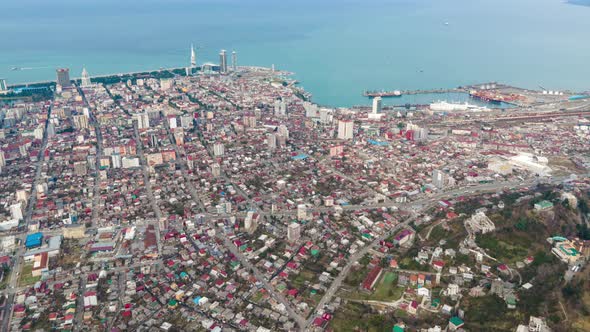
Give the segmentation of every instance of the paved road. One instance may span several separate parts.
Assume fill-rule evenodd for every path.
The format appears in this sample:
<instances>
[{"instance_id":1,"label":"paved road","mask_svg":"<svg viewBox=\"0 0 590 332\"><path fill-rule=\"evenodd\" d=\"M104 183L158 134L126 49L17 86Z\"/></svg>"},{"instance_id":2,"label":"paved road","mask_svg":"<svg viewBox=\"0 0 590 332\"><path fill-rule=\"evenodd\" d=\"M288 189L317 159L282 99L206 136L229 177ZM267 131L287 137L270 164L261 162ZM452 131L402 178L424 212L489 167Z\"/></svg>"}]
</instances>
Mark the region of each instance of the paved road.
<instances>
[{"instance_id":1,"label":"paved road","mask_svg":"<svg viewBox=\"0 0 590 332\"><path fill-rule=\"evenodd\" d=\"M317 317L318 311L323 311L325 305L329 303L350 271L355 262L359 260L372 249L376 247L380 242L403 228L408 226L416 218L417 214L409 219L397 225L386 233L374 240L370 245L366 246L349 258L348 262L333 282L318 304L315 309L310 315L305 325L304 331L310 329L314 319ZM415 212L425 211L439 200L453 197L458 194L466 195L468 194L495 191L506 186L511 187L527 187L532 185L538 183L538 179L534 179L518 183L513 182L507 183L495 183L466 188L460 188L436 194L424 199L411 203L414 207L420 204L421 208ZM560 183L568 177L557 177L548 180L553 183ZM375 206L386 207L386 204L376 204Z\"/></svg>"},{"instance_id":2,"label":"paved road","mask_svg":"<svg viewBox=\"0 0 590 332\"><path fill-rule=\"evenodd\" d=\"M163 217L162 211L158 205L153 192L150 180L150 176L148 168L149 166L145 157L143 150L143 144L140 138L137 122L134 121L134 132L136 141L137 151L140 158L141 163L141 167L144 175L144 179L147 196L149 200L153 210L155 212L157 220L151 224L155 225L154 226L158 249L158 254L161 255L162 251L162 246L160 236L161 229L160 228L160 221Z\"/></svg>"},{"instance_id":3,"label":"paved road","mask_svg":"<svg viewBox=\"0 0 590 332\"><path fill-rule=\"evenodd\" d=\"M211 222L210 226L216 229L217 237L223 241L225 246L241 263L244 267L251 271L251 272L265 287L268 292L279 302L285 306L288 316L292 319L302 328L305 323L305 319L296 312L291 306L292 305L282 294L278 293L275 289L265 278L255 266L251 264L249 260L244 256L230 240L227 236L222 236L224 235L222 230L218 228ZM186 165L180 161L181 171L189 189L192 198L204 209L204 207L196 191L188 178L188 174L186 174ZM172 142L174 143L173 136L167 123L165 126ZM178 158L180 155L178 150L178 146L174 145Z\"/></svg>"},{"instance_id":4,"label":"paved road","mask_svg":"<svg viewBox=\"0 0 590 332\"><path fill-rule=\"evenodd\" d=\"M100 191L100 159L103 153L103 141L102 134L99 123L97 122L95 114L93 113L90 105L85 95L83 90L77 85L78 92L82 97L84 104L88 107L90 116L90 124L94 129L97 142L97 146L95 166L95 173L96 171L95 179L93 196L92 209L92 223L94 227L100 226L97 224L99 215Z\"/></svg>"},{"instance_id":5,"label":"paved road","mask_svg":"<svg viewBox=\"0 0 590 332\"><path fill-rule=\"evenodd\" d=\"M179 147L175 143L174 145L175 140L171 130L170 130L168 121L164 121L164 125L166 129L175 151L177 159L176 162L179 166L187 187L193 199L198 205L201 212L206 212L206 208L203 203L198 194L188 173L188 168L186 162L184 158L182 158L182 154Z\"/></svg>"},{"instance_id":6,"label":"paved road","mask_svg":"<svg viewBox=\"0 0 590 332\"><path fill-rule=\"evenodd\" d=\"M1 323L0 330L8 332L11 319L14 299L14 294L11 290L16 288L19 278L19 274L23 264L23 255L25 251L24 243L28 232L28 227L31 222L34 209L37 199L37 185L41 177L42 169L44 162L44 153L47 147L48 139L47 127L51 116L51 107L49 107L40 152L39 150L38 160L35 165L36 170L35 177L32 183L31 192L27 206L24 221L24 227L25 231L18 236L19 244L14 257L15 261L10 275L10 279L7 286L8 300L7 304L4 309L4 319Z\"/></svg>"},{"instance_id":7,"label":"paved road","mask_svg":"<svg viewBox=\"0 0 590 332\"><path fill-rule=\"evenodd\" d=\"M262 283L267 291L278 301L285 306L288 316L293 319L302 330L306 324L305 319L296 312L291 306L292 305L282 294L278 293L275 289L265 278L259 271L256 267L252 265L249 261L237 248L230 240L227 236L223 236L222 230L218 229L217 231L218 237L224 241L225 246L229 249L232 254L238 258L243 266L250 270L252 274L256 277L258 281Z\"/></svg>"}]
</instances>

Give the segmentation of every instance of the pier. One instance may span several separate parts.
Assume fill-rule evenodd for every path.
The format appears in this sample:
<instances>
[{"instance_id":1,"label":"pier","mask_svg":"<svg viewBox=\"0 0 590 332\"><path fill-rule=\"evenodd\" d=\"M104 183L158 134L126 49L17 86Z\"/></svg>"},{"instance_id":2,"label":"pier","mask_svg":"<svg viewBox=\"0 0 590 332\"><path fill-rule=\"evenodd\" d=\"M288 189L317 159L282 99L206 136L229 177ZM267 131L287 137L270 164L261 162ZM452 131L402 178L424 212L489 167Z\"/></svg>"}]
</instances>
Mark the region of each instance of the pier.
<instances>
[{"instance_id":1,"label":"pier","mask_svg":"<svg viewBox=\"0 0 590 332\"><path fill-rule=\"evenodd\" d=\"M363 96L371 98L380 97L400 97L404 95L434 94L459 93L465 93L469 91L462 88L448 88L444 89L438 89L416 90L403 90L381 91L364 91Z\"/></svg>"}]
</instances>

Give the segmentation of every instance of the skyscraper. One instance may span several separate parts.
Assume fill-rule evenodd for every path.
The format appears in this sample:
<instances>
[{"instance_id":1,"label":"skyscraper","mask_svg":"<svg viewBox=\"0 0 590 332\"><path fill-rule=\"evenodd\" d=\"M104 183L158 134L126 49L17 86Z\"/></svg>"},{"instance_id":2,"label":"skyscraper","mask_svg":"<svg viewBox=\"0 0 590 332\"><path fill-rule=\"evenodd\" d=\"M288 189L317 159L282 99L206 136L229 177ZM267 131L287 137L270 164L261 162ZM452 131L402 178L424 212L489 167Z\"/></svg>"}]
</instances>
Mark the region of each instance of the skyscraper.
<instances>
[{"instance_id":1,"label":"skyscraper","mask_svg":"<svg viewBox=\"0 0 590 332\"><path fill-rule=\"evenodd\" d=\"M237 55L236 51L232 51L232 69L234 72L237 71Z\"/></svg>"},{"instance_id":2,"label":"skyscraper","mask_svg":"<svg viewBox=\"0 0 590 332\"><path fill-rule=\"evenodd\" d=\"M4 92L8 90L7 84L5 79L1 79L0 77L0 93Z\"/></svg>"},{"instance_id":3,"label":"skyscraper","mask_svg":"<svg viewBox=\"0 0 590 332\"><path fill-rule=\"evenodd\" d=\"M197 67L197 62L196 53L194 49L194 47L191 43L191 50L190 63L190 67L194 69L195 68Z\"/></svg>"},{"instance_id":4,"label":"skyscraper","mask_svg":"<svg viewBox=\"0 0 590 332\"><path fill-rule=\"evenodd\" d=\"M354 125L353 121L349 120L339 120L338 125L338 139L349 140L353 138L353 127Z\"/></svg>"},{"instance_id":5,"label":"skyscraper","mask_svg":"<svg viewBox=\"0 0 590 332\"><path fill-rule=\"evenodd\" d=\"M69 87L71 86L71 82L69 74L69 69L67 68L61 68L56 70L57 74L57 84L63 87Z\"/></svg>"},{"instance_id":6,"label":"skyscraper","mask_svg":"<svg viewBox=\"0 0 590 332\"><path fill-rule=\"evenodd\" d=\"M81 87L87 87L91 86L91 80L87 71L85 67L84 67L82 72L81 79Z\"/></svg>"},{"instance_id":7,"label":"skyscraper","mask_svg":"<svg viewBox=\"0 0 590 332\"><path fill-rule=\"evenodd\" d=\"M220 57L220 72L223 73L227 73L227 52L224 50L222 50L219 55Z\"/></svg>"},{"instance_id":8,"label":"skyscraper","mask_svg":"<svg viewBox=\"0 0 590 332\"><path fill-rule=\"evenodd\" d=\"M381 112L382 106L382 98L380 97L376 97L373 99L372 112L374 114L378 114Z\"/></svg>"}]
</instances>

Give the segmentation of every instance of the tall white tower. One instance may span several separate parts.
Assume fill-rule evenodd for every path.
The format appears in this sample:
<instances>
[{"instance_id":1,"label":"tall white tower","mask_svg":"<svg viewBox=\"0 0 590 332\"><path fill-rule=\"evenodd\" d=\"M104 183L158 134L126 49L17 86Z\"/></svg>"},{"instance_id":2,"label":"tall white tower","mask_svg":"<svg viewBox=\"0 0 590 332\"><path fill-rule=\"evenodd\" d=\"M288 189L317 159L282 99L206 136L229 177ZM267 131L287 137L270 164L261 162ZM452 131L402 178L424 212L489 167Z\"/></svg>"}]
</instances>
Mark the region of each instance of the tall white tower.
<instances>
[{"instance_id":1,"label":"tall white tower","mask_svg":"<svg viewBox=\"0 0 590 332\"><path fill-rule=\"evenodd\" d=\"M382 106L382 98L378 96L373 99L372 112L374 114L378 114L381 112Z\"/></svg>"},{"instance_id":2,"label":"tall white tower","mask_svg":"<svg viewBox=\"0 0 590 332\"><path fill-rule=\"evenodd\" d=\"M232 51L232 70L235 72L237 69L237 55L236 51Z\"/></svg>"},{"instance_id":3,"label":"tall white tower","mask_svg":"<svg viewBox=\"0 0 590 332\"><path fill-rule=\"evenodd\" d=\"M195 53L194 47L191 43L191 51L190 64L191 68L196 68L197 66L196 51Z\"/></svg>"},{"instance_id":4,"label":"tall white tower","mask_svg":"<svg viewBox=\"0 0 590 332\"><path fill-rule=\"evenodd\" d=\"M92 85L91 80L87 71L85 67L84 66L81 76L81 86L84 87L88 87Z\"/></svg>"},{"instance_id":5,"label":"tall white tower","mask_svg":"<svg viewBox=\"0 0 590 332\"><path fill-rule=\"evenodd\" d=\"M221 50L220 55L219 53L220 59L220 72L223 73L227 73L227 53L225 50Z\"/></svg>"}]
</instances>

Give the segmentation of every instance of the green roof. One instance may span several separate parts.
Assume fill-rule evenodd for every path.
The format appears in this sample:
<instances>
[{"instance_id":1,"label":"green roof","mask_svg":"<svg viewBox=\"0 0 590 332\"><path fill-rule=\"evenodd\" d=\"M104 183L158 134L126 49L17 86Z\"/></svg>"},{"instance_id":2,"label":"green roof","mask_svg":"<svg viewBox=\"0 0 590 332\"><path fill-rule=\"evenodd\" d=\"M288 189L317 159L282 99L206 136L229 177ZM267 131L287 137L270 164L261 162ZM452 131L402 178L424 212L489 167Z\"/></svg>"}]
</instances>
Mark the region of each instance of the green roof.
<instances>
[{"instance_id":1,"label":"green roof","mask_svg":"<svg viewBox=\"0 0 590 332\"><path fill-rule=\"evenodd\" d=\"M403 332L404 330L405 329L401 327L396 325L396 326L393 327L393 332Z\"/></svg>"},{"instance_id":2,"label":"green roof","mask_svg":"<svg viewBox=\"0 0 590 332\"><path fill-rule=\"evenodd\" d=\"M564 246L563 245L559 245L560 250L564 252L566 254L570 256L576 256L580 253L574 248L564 248Z\"/></svg>"},{"instance_id":3,"label":"green roof","mask_svg":"<svg viewBox=\"0 0 590 332\"><path fill-rule=\"evenodd\" d=\"M549 208L553 207L553 203L552 203L548 201L544 200L544 201L539 202L534 205L537 206L541 208Z\"/></svg>"},{"instance_id":4,"label":"green roof","mask_svg":"<svg viewBox=\"0 0 590 332\"><path fill-rule=\"evenodd\" d=\"M452 324L456 326L460 326L465 323L464 322L462 319L456 316L454 316L448 321Z\"/></svg>"}]
</instances>

